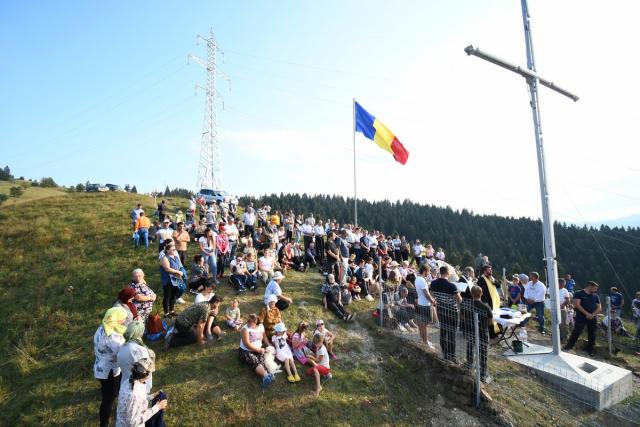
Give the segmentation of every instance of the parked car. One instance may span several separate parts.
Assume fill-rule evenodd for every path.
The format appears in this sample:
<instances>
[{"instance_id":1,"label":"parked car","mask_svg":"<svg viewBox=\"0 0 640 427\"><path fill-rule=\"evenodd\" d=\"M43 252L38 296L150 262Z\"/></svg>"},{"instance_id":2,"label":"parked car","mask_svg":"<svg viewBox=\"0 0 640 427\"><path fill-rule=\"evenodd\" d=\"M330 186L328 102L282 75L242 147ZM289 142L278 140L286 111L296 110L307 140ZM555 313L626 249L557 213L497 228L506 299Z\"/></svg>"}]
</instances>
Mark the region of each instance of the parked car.
<instances>
[{"instance_id":1,"label":"parked car","mask_svg":"<svg viewBox=\"0 0 640 427\"><path fill-rule=\"evenodd\" d=\"M202 189L197 193L196 198L202 198L207 204L214 203L219 203L223 201L230 202L235 202L237 205L237 200L234 196L230 195L225 191L221 190Z\"/></svg>"},{"instance_id":2,"label":"parked car","mask_svg":"<svg viewBox=\"0 0 640 427\"><path fill-rule=\"evenodd\" d=\"M113 184L106 184L106 186L109 190L110 191L123 192L124 190L119 185Z\"/></svg>"},{"instance_id":3,"label":"parked car","mask_svg":"<svg viewBox=\"0 0 640 427\"><path fill-rule=\"evenodd\" d=\"M102 185L97 183L91 183L86 186L86 192L106 192L110 191L108 187Z\"/></svg>"}]
</instances>

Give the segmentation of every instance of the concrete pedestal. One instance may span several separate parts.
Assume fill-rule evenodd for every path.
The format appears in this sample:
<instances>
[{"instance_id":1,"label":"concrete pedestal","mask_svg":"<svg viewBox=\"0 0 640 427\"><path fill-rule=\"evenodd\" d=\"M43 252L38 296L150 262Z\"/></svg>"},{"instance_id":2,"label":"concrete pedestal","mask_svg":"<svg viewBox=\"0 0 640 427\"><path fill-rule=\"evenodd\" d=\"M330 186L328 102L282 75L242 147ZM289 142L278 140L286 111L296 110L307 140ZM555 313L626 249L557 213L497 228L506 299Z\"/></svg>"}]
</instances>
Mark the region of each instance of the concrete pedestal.
<instances>
[{"instance_id":1,"label":"concrete pedestal","mask_svg":"<svg viewBox=\"0 0 640 427\"><path fill-rule=\"evenodd\" d=\"M516 354L509 350L505 355L509 360L534 370L543 382L548 383L551 387L580 401L598 410L603 410L629 397L632 392L632 375L631 371L612 365L576 355L563 352L556 356L552 354L550 348L528 343L528 347L524 345L524 352Z\"/></svg>"}]
</instances>

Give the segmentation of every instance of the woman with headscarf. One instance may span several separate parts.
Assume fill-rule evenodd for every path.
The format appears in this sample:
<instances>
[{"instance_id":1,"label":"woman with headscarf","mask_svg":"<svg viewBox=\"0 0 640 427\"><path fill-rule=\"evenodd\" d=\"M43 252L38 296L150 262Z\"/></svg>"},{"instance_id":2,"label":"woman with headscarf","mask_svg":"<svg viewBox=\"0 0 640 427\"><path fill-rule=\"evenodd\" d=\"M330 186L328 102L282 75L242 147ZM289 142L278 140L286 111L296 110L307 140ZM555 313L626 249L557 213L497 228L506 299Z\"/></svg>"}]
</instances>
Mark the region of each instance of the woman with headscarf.
<instances>
[{"instance_id":1,"label":"woman with headscarf","mask_svg":"<svg viewBox=\"0 0 640 427\"><path fill-rule=\"evenodd\" d=\"M120 383L120 369L116 364L117 354L121 346L125 341L123 335L126 329L124 325L127 318L127 312L121 307L111 307L105 314L101 324L95 333L93 338L94 346L95 360L93 369L95 378L99 380L101 384L102 400L99 413L100 421L100 426L108 426L114 400L119 393Z\"/></svg>"},{"instance_id":2,"label":"woman with headscarf","mask_svg":"<svg viewBox=\"0 0 640 427\"><path fill-rule=\"evenodd\" d=\"M147 425L153 426L160 425L164 426L164 411L167 406L167 398L164 392L160 391L154 395L148 393L144 383L148 381L149 376L155 369L155 364L148 359L143 359L133 364L128 382L122 384L122 392L120 393L117 411L116 427L143 427Z\"/></svg>"},{"instance_id":3,"label":"woman with headscarf","mask_svg":"<svg viewBox=\"0 0 640 427\"><path fill-rule=\"evenodd\" d=\"M281 314L280 310L276 307L276 303L278 300L277 296L273 295L269 295L267 298L267 304L262 309L258 315L259 320L263 325L268 342L275 333L275 325L282 322Z\"/></svg>"},{"instance_id":4,"label":"woman with headscarf","mask_svg":"<svg viewBox=\"0 0 640 427\"><path fill-rule=\"evenodd\" d=\"M114 307L120 307L124 309L126 313L126 320L124 324L126 326L134 320L139 320L140 318L136 307L133 302L136 293L135 289L129 287L124 288L118 293L117 300L114 304Z\"/></svg>"},{"instance_id":5,"label":"woman with headscarf","mask_svg":"<svg viewBox=\"0 0 640 427\"><path fill-rule=\"evenodd\" d=\"M133 304L137 310L138 314L143 322L146 322L146 320L152 311L153 303L156 299L156 294L146 283L143 270L137 267L132 273L132 281L129 286L131 288L135 290L135 296L134 294Z\"/></svg>"},{"instance_id":6,"label":"woman with headscarf","mask_svg":"<svg viewBox=\"0 0 640 427\"><path fill-rule=\"evenodd\" d=\"M125 343L120 348L117 354L117 363L122 372L121 377L121 384L128 384L133 364L142 359L148 359L155 362L155 354L152 350L147 348L142 339L145 329L144 324L140 321L133 321L128 325L124 335ZM146 381L147 393L151 393L152 383L152 375L150 374Z\"/></svg>"}]
</instances>

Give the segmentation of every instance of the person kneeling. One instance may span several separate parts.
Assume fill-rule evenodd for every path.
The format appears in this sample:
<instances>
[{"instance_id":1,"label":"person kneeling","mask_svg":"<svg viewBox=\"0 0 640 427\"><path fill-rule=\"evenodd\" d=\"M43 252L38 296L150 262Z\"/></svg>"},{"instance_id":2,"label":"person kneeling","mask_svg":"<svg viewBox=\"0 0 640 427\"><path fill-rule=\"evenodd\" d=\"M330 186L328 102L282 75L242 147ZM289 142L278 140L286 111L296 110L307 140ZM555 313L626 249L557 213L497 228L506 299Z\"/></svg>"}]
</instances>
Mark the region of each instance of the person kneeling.
<instances>
[{"instance_id":1,"label":"person kneeling","mask_svg":"<svg viewBox=\"0 0 640 427\"><path fill-rule=\"evenodd\" d=\"M207 302L199 303L185 309L177 316L173 331L168 333L165 339L165 343L166 348L175 347L197 343L203 347L205 343L205 330L210 331L212 327L221 333L220 329L217 325L213 326L215 315L211 313L213 308L217 314L215 309L222 299L217 296L215 296Z\"/></svg>"}]
</instances>

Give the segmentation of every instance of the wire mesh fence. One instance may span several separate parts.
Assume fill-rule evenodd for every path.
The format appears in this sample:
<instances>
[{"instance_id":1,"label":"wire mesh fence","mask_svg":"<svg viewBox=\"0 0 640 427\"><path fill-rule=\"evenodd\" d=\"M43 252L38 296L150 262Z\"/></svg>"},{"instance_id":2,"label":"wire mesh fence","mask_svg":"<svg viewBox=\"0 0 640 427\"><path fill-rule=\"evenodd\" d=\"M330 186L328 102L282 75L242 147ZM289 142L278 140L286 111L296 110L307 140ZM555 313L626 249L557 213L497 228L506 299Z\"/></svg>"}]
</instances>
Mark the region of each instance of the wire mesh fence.
<instances>
[{"instance_id":1,"label":"wire mesh fence","mask_svg":"<svg viewBox=\"0 0 640 427\"><path fill-rule=\"evenodd\" d=\"M526 306L521 306L507 314L499 309L493 311L478 299L460 298L453 288L446 292L429 291L433 302L427 306L419 305L415 289L410 289L387 282L382 284L376 311L376 321L380 326L394 331L405 339L421 343L424 349L445 363L455 364L474 379L474 387L472 399L478 407L481 400L481 384L496 381L492 375L490 359L505 361L522 353L536 353L543 357L513 367L513 373L533 380L574 408L579 406L587 409L604 411L611 417L620 421L621 425L626 425L640 416L640 405L633 404L608 408L613 402L619 402L628 397L633 388L631 376L607 367L600 362L587 359L575 364L548 363L552 356L550 347L551 331L549 318L550 312L546 313L546 334L541 334L540 319L535 310L528 311ZM597 339L600 347L610 348L613 355L618 351L633 351L639 341L616 320L616 314L609 313L609 321L602 315L598 320ZM569 338L575 324L573 309L569 304L561 315L561 338ZM614 384L612 380L617 374L622 380Z\"/></svg>"}]
</instances>

